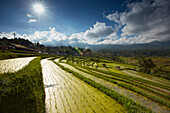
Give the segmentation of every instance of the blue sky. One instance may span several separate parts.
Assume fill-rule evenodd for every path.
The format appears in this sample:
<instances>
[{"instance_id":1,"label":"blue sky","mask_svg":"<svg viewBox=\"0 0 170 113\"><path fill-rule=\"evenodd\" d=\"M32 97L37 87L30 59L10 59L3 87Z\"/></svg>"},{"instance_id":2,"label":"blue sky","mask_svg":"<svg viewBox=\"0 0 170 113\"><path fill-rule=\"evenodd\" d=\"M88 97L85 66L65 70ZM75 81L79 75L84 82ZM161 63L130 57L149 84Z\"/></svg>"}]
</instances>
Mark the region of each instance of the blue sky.
<instances>
[{"instance_id":1,"label":"blue sky","mask_svg":"<svg viewBox=\"0 0 170 113\"><path fill-rule=\"evenodd\" d=\"M89 44L93 45L100 44L125 44L146 43L154 41L163 41L170 40L170 22L167 20L170 20L170 0L1 0L0 3L0 39L4 36L11 38L14 31L17 33L17 37L22 37L30 40L34 42L39 42L46 45L51 45L55 46L64 43L64 45L85 44ZM42 4L45 9L44 13L39 15L35 11L33 7L36 3Z\"/></svg>"},{"instance_id":2,"label":"blue sky","mask_svg":"<svg viewBox=\"0 0 170 113\"><path fill-rule=\"evenodd\" d=\"M46 1L22 0L1 0L0 3L1 10L0 13L2 15L0 23L1 26L0 31L6 32L15 31L19 32L20 33L28 33L29 28L34 28L34 30L32 31L39 30L41 31L46 30L50 27L56 27L56 29L60 32L65 33L69 35L73 33L80 32L87 30L87 29L98 21L104 22L108 22L106 18L103 18L102 12L103 13L112 13L113 10L121 10L121 6L124 2L124 0L71 0L50 0ZM45 13L47 14L41 15L40 20L40 26L42 27L40 30L36 23L28 23L29 18L27 18L26 14L30 14L34 16L35 19L38 19L38 17L35 13L33 9L33 5L37 2L43 4L45 8L46 6Z\"/></svg>"}]
</instances>

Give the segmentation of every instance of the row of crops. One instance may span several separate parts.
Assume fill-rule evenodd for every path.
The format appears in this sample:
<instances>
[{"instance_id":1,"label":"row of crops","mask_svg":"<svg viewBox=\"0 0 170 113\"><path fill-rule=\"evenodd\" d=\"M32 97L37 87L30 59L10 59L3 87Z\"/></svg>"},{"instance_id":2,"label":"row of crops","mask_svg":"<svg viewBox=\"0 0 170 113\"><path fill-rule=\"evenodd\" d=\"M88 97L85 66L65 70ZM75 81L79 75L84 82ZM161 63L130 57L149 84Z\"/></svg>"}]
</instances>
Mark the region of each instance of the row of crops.
<instances>
[{"instance_id":1,"label":"row of crops","mask_svg":"<svg viewBox=\"0 0 170 113\"><path fill-rule=\"evenodd\" d=\"M0 112L24 112L28 113L33 112L65 113L90 112L104 113L125 112L135 113L138 112L153 112L170 113L170 95L170 82L157 78L150 79L141 77L133 76L123 73L123 70L118 70L106 67L114 64L106 59L101 59L93 58L93 60L89 60L88 58L79 57L79 58L56 57L44 59L40 57L31 57L25 58L12 59L0 61L0 94ZM104 62L107 66L102 65ZM22 104L14 104L19 102Z\"/></svg>"},{"instance_id":2,"label":"row of crops","mask_svg":"<svg viewBox=\"0 0 170 113\"><path fill-rule=\"evenodd\" d=\"M101 84L101 85L113 90L126 97L131 99L135 102L147 108L152 110L154 112L169 112L170 102L169 104L170 97L169 95L170 93L169 89L170 91L169 83L168 81L162 82L162 80L158 81L151 80L145 79L138 77L133 77L129 75L112 72L106 69L106 70L98 68L91 68L94 66L88 66L86 62L81 63L73 61L72 61L68 58L61 58L54 61L59 62L63 62L59 64L63 66L65 66L64 67L73 71L83 76L92 80L97 83ZM82 62L80 59L78 60L81 62ZM156 80L158 79L157 77Z\"/></svg>"},{"instance_id":3,"label":"row of crops","mask_svg":"<svg viewBox=\"0 0 170 113\"><path fill-rule=\"evenodd\" d=\"M103 112L107 113L116 112L125 112L125 108L123 107L117 102L108 96L94 88L84 82L73 76L69 73L67 73L64 71L58 66L51 61L45 59L41 61L43 73L44 84L46 88L45 87L46 97L46 104L47 112L51 112L55 113L57 112L62 113L66 112L67 113L74 112L72 113L82 112L86 113L85 112L89 113L94 112L102 113Z\"/></svg>"}]
</instances>

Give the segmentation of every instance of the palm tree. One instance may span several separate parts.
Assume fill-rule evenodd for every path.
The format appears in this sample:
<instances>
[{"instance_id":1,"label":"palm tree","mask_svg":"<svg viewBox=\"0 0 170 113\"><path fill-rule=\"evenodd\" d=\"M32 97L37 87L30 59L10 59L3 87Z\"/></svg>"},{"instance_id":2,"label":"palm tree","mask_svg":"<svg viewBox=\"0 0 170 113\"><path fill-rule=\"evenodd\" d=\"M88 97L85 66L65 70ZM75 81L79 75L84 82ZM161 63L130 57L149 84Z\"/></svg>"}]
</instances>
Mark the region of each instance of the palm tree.
<instances>
[{"instance_id":1,"label":"palm tree","mask_svg":"<svg viewBox=\"0 0 170 113\"><path fill-rule=\"evenodd\" d=\"M148 59L141 57L142 58L138 58L138 62L140 67L142 68L139 70L145 73L150 74L151 68L152 70L155 66L156 68L156 66L150 57L149 59Z\"/></svg>"}]
</instances>

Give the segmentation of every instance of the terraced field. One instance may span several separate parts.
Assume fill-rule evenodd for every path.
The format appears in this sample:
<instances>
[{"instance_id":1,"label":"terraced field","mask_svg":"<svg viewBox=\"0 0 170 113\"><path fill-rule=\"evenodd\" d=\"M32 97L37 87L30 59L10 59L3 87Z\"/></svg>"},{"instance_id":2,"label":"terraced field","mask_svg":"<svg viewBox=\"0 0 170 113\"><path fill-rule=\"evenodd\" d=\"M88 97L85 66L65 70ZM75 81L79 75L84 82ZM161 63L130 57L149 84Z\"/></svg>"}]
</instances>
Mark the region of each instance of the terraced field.
<instances>
[{"instance_id":1,"label":"terraced field","mask_svg":"<svg viewBox=\"0 0 170 113\"><path fill-rule=\"evenodd\" d=\"M2 66L8 66L7 69L11 70L6 72L11 72L9 73L0 73L0 113L41 113L45 112L45 94L43 82L42 73L40 62L42 58L40 57L34 58L36 57L32 57L28 58L22 58L7 60L0 61ZM2 67L0 68L3 69ZM12 67L12 71L11 69Z\"/></svg>"},{"instance_id":2,"label":"terraced field","mask_svg":"<svg viewBox=\"0 0 170 113\"><path fill-rule=\"evenodd\" d=\"M91 79L100 84L117 92L120 94L124 95L129 98L140 104L145 107L151 109L153 112L168 113L170 112L169 105L169 99L170 101L169 94L169 88L168 86L169 82L165 81L165 84L163 82L163 86L166 84L167 86L167 88L161 88L157 85L158 86L153 85L154 83L155 82L155 84L161 84L162 81L159 81L159 80L153 82L152 80L151 80L153 84L147 84L145 80L149 80L144 78L145 83L144 83L137 81L133 85L133 83L127 80L120 79L119 77L114 77L114 81L113 83L112 80L106 79L108 77L108 78L112 78L113 76L108 74L99 72L95 70L89 70L89 68L87 69L84 67L77 65L69 65L65 63L59 63L65 67L70 69L86 77ZM54 61L58 62L58 58ZM116 85L114 82L117 82ZM105 79L103 79L104 77ZM148 88L145 88L146 87Z\"/></svg>"},{"instance_id":3,"label":"terraced field","mask_svg":"<svg viewBox=\"0 0 170 113\"><path fill-rule=\"evenodd\" d=\"M46 97L45 103L46 101L46 108L47 112L57 113L56 112L62 113L66 112L67 113L75 113L79 112L88 113L95 112L99 113L106 112L104 113L122 112L126 112L124 107L123 107L117 102L108 96L91 86L87 84L75 77L71 74L64 71L51 61L45 59L41 61L44 83L45 87Z\"/></svg>"},{"instance_id":4,"label":"terraced field","mask_svg":"<svg viewBox=\"0 0 170 113\"><path fill-rule=\"evenodd\" d=\"M125 70L121 72L123 72L131 76L142 78L148 80L153 81L158 83L165 84L170 86L170 82L164 79L151 76L151 75L139 72L136 72L131 70L125 71Z\"/></svg>"},{"instance_id":5,"label":"terraced field","mask_svg":"<svg viewBox=\"0 0 170 113\"><path fill-rule=\"evenodd\" d=\"M29 62L35 58L37 57L27 57L25 58L18 58L5 60L1 60L0 63L0 73L15 72L21 69L25 66L28 65Z\"/></svg>"},{"instance_id":6,"label":"terraced field","mask_svg":"<svg viewBox=\"0 0 170 113\"><path fill-rule=\"evenodd\" d=\"M92 67L94 66L82 65L77 62L68 63L64 56L57 59L51 58L43 59L40 57L33 59L36 57L31 57L27 58L21 58L5 60L0 61L0 74L3 73L5 78L1 77L0 84L4 84L3 85L0 90L4 91L6 90L2 89L8 87L13 88L13 83L15 83L14 86L20 79L21 81L16 88L16 95L18 92L18 87L19 85L22 92L22 87L24 90L30 87L33 96L36 92L37 93L35 97L43 103L45 99L45 104L43 104L46 108L46 113L75 113L79 112L86 113L114 113L118 112L122 113L129 112L143 112L170 113L170 81L161 79L151 76L144 75L135 71L131 71L123 72L119 70L115 70L113 71L103 67L97 68ZM44 82L44 89L43 88L43 84L41 84L41 88L39 88L39 82ZM44 90L45 88L45 93L46 97L44 100L43 95ZM23 88L22 83L28 83ZM35 101L36 105L38 105L38 100ZM35 84L38 91L35 90ZM41 111L42 107L37 111ZM36 64L36 65L33 69L32 67ZM22 78L26 81L23 82ZM32 73L26 73L30 71ZM9 72L15 72L13 73L7 73ZM12 74L9 77L8 74ZM27 81L32 81L31 82L25 82ZM28 63L31 61L33 63ZM30 66L25 66L28 64ZM4 103L0 103L2 105Z\"/></svg>"}]
</instances>

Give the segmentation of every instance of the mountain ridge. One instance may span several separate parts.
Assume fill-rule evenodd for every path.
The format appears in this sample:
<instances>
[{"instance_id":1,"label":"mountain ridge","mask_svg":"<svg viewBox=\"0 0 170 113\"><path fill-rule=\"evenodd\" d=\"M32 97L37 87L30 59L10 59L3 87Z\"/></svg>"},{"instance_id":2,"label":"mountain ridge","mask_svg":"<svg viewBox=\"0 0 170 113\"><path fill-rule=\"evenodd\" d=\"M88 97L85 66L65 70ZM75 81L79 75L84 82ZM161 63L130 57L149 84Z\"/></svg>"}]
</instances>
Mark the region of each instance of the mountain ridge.
<instances>
[{"instance_id":1,"label":"mountain ridge","mask_svg":"<svg viewBox=\"0 0 170 113\"><path fill-rule=\"evenodd\" d=\"M111 44L107 45L106 44L96 45L82 44L84 43L80 44L73 45L76 46L86 48L90 48L91 50L96 51L102 49L109 49L109 50L111 49L122 50L120 49L125 50L139 50L143 49L150 50L154 49L152 50L158 50L156 49L161 50L165 50L170 49L170 41L163 41L161 42L157 41L153 41L155 42L145 43L139 44L123 45L115 45ZM71 46L73 46L72 44Z\"/></svg>"}]
</instances>

